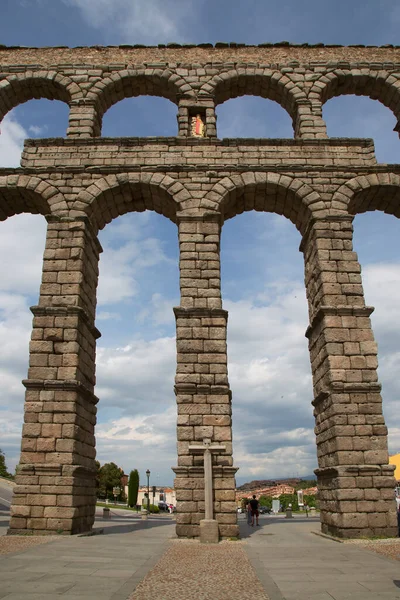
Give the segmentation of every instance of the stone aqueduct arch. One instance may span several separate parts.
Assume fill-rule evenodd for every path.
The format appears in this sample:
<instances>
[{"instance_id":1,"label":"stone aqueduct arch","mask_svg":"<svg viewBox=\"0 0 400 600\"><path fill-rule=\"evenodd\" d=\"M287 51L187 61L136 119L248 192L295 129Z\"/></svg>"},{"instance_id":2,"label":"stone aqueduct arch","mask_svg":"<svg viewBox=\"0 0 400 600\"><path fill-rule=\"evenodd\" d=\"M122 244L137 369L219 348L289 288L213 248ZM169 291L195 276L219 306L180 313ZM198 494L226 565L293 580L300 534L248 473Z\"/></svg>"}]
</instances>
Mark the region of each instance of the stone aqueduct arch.
<instances>
[{"instance_id":1,"label":"stone aqueduct arch","mask_svg":"<svg viewBox=\"0 0 400 600\"><path fill-rule=\"evenodd\" d=\"M197 537L204 512L204 478L201 458L190 453L189 444L207 437L225 444L226 451L213 457L214 508L221 538L238 534L235 497L235 467L232 454L231 399L227 369L227 312L222 308L219 249L223 221L249 209L286 215L301 233L310 321L307 331L312 366L322 530L343 537L396 534L393 467L388 465L387 436L377 375L377 352L369 317L373 309L365 305L360 266L352 245L352 220L356 213L377 209L400 217L400 165L378 165L371 140L328 139L322 115L322 103L340 93L364 94L381 101L400 117L400 48L319 47L276 45L253 47L218 44L214 47L104 48L0 49L0 118L21 102L39 97L62 100L70 105L69 126L66 139L26 140L20 169L0 169L0 221L23 211L45 215L48 227L39 300L34 308L30 355L20 462L12 507L10 533L60 531L74 533L90 530L94 519L95 493L94 473L96 408L95 383L95 348L99 333L95 326L96 293L99 253L98 231L113 219L129 211L154 210L175 222L179 233L181 302L174 310L177 324L177 368L176 379L178 463L176 467L177 533L183 537ZM294 140L218 140L214 107L225 100L246 94L258 95L278 102L293 119ZM163 96L178 105L177 138L100 138L104 111L124 97L151 94ZM203 139L190 138L190 117L198 111L204 116L207 136Z\"/></svg>"}]
</instances>

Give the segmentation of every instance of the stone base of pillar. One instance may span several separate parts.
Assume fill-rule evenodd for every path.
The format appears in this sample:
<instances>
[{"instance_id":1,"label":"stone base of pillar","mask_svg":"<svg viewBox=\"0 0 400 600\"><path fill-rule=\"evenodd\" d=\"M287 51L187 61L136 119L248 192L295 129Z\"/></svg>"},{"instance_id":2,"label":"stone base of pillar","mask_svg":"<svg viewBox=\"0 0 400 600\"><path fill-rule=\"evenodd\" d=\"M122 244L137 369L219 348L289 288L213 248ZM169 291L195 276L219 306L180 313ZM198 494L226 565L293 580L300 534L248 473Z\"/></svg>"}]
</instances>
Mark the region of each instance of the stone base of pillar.
<instances>
[{"instance_id":1,"label":"stone base of pillar","mask_svg":"<svg viewBox=\"0 0 400 600\"><path fill-rule=\"evenodd\" d=\"M24 464L19 466L11 509L10 527L7 533L11 535L25 534L44 535L60 534L67 535L90 532L94 521L96 499L95 490L95 471L78 465L58 465L40 464L32 465Z\"/></svg>"},{"instance_id":2,"label":"stone base of pillar","mask_svg":"<svg viewBox=\"0 0 400 600\"><path fill-rule=\"evenodd\" d=\"M319 469L315 471L318 478L318 492L322 532L340 538L346 539L377 536L398 537L396 506L394 495L395 481L393 475L394 466L390 465L355 465L331 468Z\"/></svg>"},{"instance_id":3,"label":"stone base of pillar","mask_svg":"<svg viewBox=\"0 0 400 600\"><path fill-rule=\"evenodd\" d=\"M200 522L205 520L204 489L204 467L173 467L176 477L174 483L177 498L176 529L177 536L183 538L200 538ZM237 468L229 466L215 465L213 468L214 516L219 528L219 538L239 537L239 532L237 521L237 505L235 499L235 475Z\"/></svg>"},{"instance_id":4,"label":"stone base of pillar","mask_svg":"<svg viewBox=\"0 0 400 600\"><path fill-rule=\"evenodd\" d=\"M200 543L219 543L219 531L218 522L213 519L204 519L200 521Z\"/></svg>"}]
</instances>

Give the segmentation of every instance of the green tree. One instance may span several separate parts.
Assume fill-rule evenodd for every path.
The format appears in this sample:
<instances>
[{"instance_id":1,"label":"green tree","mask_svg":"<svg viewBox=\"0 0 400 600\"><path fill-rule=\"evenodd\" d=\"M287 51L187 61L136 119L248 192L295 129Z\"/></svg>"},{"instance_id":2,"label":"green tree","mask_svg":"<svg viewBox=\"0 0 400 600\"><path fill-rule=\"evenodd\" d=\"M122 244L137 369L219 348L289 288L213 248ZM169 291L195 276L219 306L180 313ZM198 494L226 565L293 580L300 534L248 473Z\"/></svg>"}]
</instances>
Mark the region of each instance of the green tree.
<instances>
[{"instance_id":1,"label":"green tree","mask_svg":"<svg viewBox=\"0 0 400 600\"><path fill-rule=\"evenodd\" d=\"M264 496L260 496L259 500L260 506L266 507L271 509L272 507L272 497Z\"/></svg>"},{"instance_id":2,"label":"green tree","mask_svg":"<svg viewBox=\"0 0 400 600\"><path fill-rule=\"evenodd\" d=\"M112 494L113 487L120 487L121 483L121 478L123 474L123 470L118 467L115 463L111 462L112 463L107 463L100 467L99 474L100 489L105 491L105 495Z\"/></svg>"},{"instance_id":3,"label":"green tree","mask_svg":"<svg viewBox=\"0 0 400 600\"><path fill-rule=\"evenodd\" d=\"M136 506L137 502L138 493L139 485L139 474L137 469L130 471L128 486L128 506L131 507Z\"/></svg>"},{"instance_id":4,"label":"green tree","mask_svg":"<svg viewBox=\"0 0 400 600\"><path fill-rule=\"evenodd\" d=\"M305 495L304 498L304 503L308 505L309 508L314 507L316 507L316 496L314 495Z\"/></svg>"},{"instance_id":5,"label":"green tree","mask_svg":"<svg viewBox=\"0 0 400 600\"><path fill-rule=\"evenodd\" d=\"M299 509L298 504L298 499L297 494L280 494L282 495L278 498L282 506L283 510L286 510L290 503L292 506L292 510L296 511Z\"/></svg>"},{"instance_id":6,"label":"green tree","mask_svg":"<svg viewBox=\"0 0 400 600\"><path fill-rule=\"evenodd\" d=\"M10 477L10 473L8 473L5 461L5 457L4 453L0 450L0 476L3 477Z\"/></svg>"}]
</instances>

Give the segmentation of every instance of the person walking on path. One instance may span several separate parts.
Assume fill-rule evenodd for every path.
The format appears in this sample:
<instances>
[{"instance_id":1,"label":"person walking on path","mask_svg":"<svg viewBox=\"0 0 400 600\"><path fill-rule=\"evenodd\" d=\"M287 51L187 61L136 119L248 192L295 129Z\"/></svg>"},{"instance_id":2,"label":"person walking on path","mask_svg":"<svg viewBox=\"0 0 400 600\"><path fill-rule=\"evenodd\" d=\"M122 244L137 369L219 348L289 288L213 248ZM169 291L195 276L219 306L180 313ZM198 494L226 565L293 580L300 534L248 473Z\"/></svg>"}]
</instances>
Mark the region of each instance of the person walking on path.
<instances>
[{"instance_id":1,"label":"person walking on path","mask_svg":"<svg viewBox=\"0 0 400 600\"><path fill-rule=\"evenodd\" d=\"M252 518L251 526L254 526L254 516L256 519L256 525L259 526L259 521L258 523L259 517L259 511L258 509L259 505L259 501L257 500L255 495L253 495L253 497L250 501L249 503L251 508L251 512Z\"/></svg>"}]
</instances>

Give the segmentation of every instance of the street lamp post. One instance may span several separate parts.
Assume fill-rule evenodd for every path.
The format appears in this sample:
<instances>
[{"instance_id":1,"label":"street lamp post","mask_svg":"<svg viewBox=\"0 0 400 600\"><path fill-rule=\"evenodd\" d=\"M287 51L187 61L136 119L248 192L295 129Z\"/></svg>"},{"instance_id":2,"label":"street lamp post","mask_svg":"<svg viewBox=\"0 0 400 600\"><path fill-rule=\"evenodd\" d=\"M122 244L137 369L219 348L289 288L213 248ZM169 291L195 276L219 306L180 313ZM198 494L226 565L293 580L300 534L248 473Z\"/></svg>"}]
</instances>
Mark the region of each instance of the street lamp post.
<instances>
[{"instance_id":1,"label":"street lamp post","mask_svg":"<svg viewBox=\"0 0 400 600\"><path fill-rule=\"evenodd\" d=\"M146 472L147 478L147 509L148 513L150 512L150 508L149 493L149 485L150 471L148 468Z\"/></svg>"}]
</instances>

